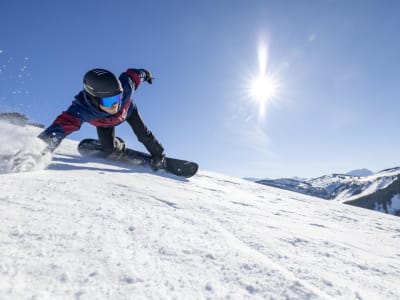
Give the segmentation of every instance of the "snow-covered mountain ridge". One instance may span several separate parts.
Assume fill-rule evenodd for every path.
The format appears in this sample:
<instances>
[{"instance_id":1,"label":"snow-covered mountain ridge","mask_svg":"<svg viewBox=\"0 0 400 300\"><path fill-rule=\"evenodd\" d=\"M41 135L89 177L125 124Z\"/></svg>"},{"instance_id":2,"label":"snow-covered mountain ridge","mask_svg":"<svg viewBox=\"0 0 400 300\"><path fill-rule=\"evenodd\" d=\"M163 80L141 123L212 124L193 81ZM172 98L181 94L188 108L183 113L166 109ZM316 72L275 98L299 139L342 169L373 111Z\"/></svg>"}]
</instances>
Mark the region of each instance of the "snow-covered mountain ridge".
<instances>
[{"instance_id":1,"label":"snow-covered mountain ridge","mask_svg":"<svg viewBox=\"0 0 400 300\"><path fill-rule=\"evenodd\" d=\"M363 169L358 169L347 172L346 175L357 176L369 176L374 174L374 172L372 172L372 171L365 168L361 168Z\"/></svg>"},{"instance_id":2,"label":"snow-covered mountain ridge","mask_svg":"<svg viewBox=\"0 0 400 300\"><path fill-rule=\"evenodd\" d=\"M349 204L357 205L362 207L376 210L396 215L400 215L400 202L398 202L397 197L400 196L400 189L393 188L399 182L400 166L395 168L387 169L368 176L354 176L342 174L333 174L307 180L287 179L263 180L257 181L258 183L313 196L325 199L334 200ZM391 193L385 193L384 198L382 193L377 191L383 191L388 188L391 190ZM362 200L368 198L368 203ZM375 195L374 199L371 198Z\"/></svg>"},{"instance_id":3,"label":"snow-covered mountain ridge","mask_svg":"<svg viewBox=\"0 0 400 300\"><path fill-rule=\"evenodd\" d=\"M0 174L0 299L267 299L400 299L400 251L398 245L400 226L396 217L278 189L202 170L187 181L162 173L154 173L140 167L130 168L121 164L83 158L76 151L77 141L64 140L47 169L24 173Z\"/></svg>"}]
</instances>

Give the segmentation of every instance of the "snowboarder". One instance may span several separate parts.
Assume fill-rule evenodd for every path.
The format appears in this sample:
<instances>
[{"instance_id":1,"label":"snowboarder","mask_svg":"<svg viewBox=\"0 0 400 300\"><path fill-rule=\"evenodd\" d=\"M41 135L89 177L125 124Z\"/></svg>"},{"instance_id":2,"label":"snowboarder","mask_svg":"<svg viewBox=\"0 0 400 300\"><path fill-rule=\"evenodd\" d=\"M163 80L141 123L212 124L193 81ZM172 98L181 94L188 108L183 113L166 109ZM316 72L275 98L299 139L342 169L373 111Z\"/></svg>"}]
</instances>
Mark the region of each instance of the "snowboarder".
<instances>
[{"instance_id":1,"label":"snowboarder","mask_svg":"<svg viewBox=\"0 0 400 300\"><path fill-rule=\"evenodd\" d=\"M126 120L139 140L146 148L152 156L151 162L151 166L154 170L158 170L164 166L165 159L164 150L162 146L146 126L140 116L136 105L132 99L132 94L139 86L141 82L146 82L152 84L153 77L150 71L145 69L135 69L131 68L121 74L118 79L111 71L103 69L94 69L89 71L84 75L83 82L83 90L77 95L69 108L58 116L52 124L38 136L48 144L48 150L52 152L56 149L63 139L71 133L80 129L82 123L87 122L97 127L98 138L105 156L106 157L118 159L123 153L125 149L125 144L122 140L115 137L115 127Z\"/></svg>"}]
</instances>

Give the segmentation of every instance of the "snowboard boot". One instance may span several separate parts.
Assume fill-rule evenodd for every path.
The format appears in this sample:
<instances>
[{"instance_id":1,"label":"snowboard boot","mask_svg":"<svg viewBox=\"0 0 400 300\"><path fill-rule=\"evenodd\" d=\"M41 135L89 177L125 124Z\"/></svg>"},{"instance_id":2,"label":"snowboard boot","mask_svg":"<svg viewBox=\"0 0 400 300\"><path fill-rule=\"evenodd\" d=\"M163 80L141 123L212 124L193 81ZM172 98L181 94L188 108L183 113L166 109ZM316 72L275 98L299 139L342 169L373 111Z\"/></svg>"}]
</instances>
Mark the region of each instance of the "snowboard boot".
<instances>
[{"instance_id":1,"label":"snowboard boot","mask_svg":"<svg viewBox=\"0 0 400 300\"><path fill-rule=\"evenodd\" d=\"M152 171L157 171L166 167L166 162L165 155L161 154L162 155L152 156L152 157L150 161L150 167L154 170Z\"/></svg>"},{"instance_id":2,"label":"snowboard boot","mask_svg":"<svg viewBox=\"0 0 400 300\"><path fill-rule=\"evenodd\" d=\"M126 146L125 147L125 142L120 138L119 137L115 137L114 140L114 150L107 157L113 160L117 160L121 159L124 154Z\"/></svg>"}]
</instances>

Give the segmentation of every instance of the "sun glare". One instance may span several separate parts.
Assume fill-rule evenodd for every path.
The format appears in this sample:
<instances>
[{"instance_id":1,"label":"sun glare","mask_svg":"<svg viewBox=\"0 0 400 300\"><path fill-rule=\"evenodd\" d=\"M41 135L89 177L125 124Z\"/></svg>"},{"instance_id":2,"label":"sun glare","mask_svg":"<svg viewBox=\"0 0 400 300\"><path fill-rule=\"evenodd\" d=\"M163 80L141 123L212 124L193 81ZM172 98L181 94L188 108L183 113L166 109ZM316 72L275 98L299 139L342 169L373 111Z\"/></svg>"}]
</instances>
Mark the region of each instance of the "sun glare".
<instances>
[{"instance_id":1,"label":"sun glare","mask_svg":"<svg viewBox=\"0 0 400 300\"><path fill-rule=\"evenodd\" d=\"M250 98L255 101L258 105L259 113L260 117L264 117L266 110L268 106L271 102L277 98L279 91L280 85L278 79L276 78L268 67L268 49L264 44L260 44L258 51L258 64L259 68L257 76L251 76L247 87Z\"/></svg>"},{"instance_id":2,"label":"sun glare","mask_svg":"<svg viewBox=\"0 0 400 300\"><path fill-rule=\"evenodd\" d=\"M276 81L272 77L266 76L259 77L254 79L251 83L250 92L252 97L258 101L267 101L272 99L276 96L278 88L278 85Z\"/></svg>"}]
</instances>

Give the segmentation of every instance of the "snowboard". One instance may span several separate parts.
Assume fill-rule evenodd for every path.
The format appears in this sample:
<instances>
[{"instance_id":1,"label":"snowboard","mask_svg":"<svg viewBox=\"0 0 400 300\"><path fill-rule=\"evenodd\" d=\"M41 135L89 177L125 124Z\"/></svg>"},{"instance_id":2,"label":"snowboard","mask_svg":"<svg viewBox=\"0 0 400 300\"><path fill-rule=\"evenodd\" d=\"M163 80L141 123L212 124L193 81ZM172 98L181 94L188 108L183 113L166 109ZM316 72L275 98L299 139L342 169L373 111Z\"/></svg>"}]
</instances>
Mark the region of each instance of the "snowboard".
<instances>
[{"instance_id":1,"label":"snowboard","mask_svg":"<svg viewBox=\"0 0 400 300\"><path fill-rule=\"evenodd\" d=\"M164 170L177 176L188 178L196 174L198 170L198 164L190 161L167 157L165 157L165 164L163 168ZM119 158L114 157L109 160L115 161L119 161L124 162L131 165L142 165L150 167L151 155L146 153L131 149L127 148L125 150ZM83 156L95 157L99 158L103 158L107 159L102 151L102 147L97 139L84 139L79 143L78 148L78 152Z\"/></svg>"}]
</instances>

